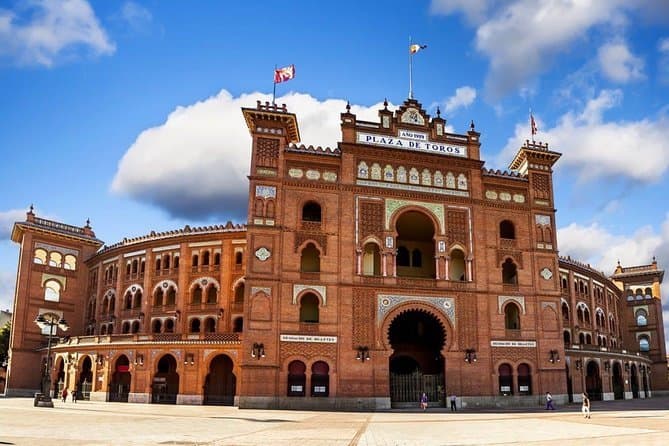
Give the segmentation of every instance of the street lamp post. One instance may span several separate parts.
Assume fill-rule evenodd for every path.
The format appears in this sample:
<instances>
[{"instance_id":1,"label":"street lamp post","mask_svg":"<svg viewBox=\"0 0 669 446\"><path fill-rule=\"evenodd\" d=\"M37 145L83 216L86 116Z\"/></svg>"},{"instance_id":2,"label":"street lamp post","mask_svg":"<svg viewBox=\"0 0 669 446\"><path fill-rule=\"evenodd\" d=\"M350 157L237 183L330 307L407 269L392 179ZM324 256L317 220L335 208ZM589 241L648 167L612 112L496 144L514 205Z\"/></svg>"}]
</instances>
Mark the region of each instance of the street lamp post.
<instances>
[{"instance_id":1,"label":"street lamp post","mask_svg":"<svg viewBox=\"0 0 669 446\"><path fill-rule=\"evenodd\" d=\"M50 364L51 362L50 357L51 345L53 336L57 333L57 328L54 330L55 327L59 327L64 331L68 330L69 326L64 318L50 315L45 318L41 313L34 321L42 330L47 327L49 328L46 364L43 373L41 388L43 396L39 399L48 406L53 407L50 396L51 382Z\"/></svg>"}]
</instances>

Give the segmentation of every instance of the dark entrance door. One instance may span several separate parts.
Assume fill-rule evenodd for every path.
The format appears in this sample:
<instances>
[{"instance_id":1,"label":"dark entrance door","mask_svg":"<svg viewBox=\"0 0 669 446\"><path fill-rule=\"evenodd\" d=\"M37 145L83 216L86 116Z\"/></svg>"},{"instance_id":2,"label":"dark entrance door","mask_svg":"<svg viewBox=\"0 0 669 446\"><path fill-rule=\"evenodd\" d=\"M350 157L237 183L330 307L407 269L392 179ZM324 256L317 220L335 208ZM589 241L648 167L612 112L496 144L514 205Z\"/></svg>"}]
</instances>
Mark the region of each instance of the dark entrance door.
<instances>
[{"instance_id":1,"label":"dark entrance door","mask_svg":"<svg viewBox=\"0 0 669 446\"><path fill-rule=\"evenodd\" d=\"M81 369L81 373L79 375L77 389L78 393L77 397L78 399L89 400L92 384L92 362L90 357L86 356L82 363Z\"/></svg>"},{"instance_id":2,"label":"dark entrance door","mask_svg":"<svg viewBox=\"0 0 669 446\"><path fill-rule=\"evenodd\" d=\"M233 405L236 391L236 376L232 373L233 367L232 360L226 355L218 355L212 361L209 368L209 373L206 377L204 391L204 404L209 405Z\"/></svg>"},{"instance_id":3,"label":"dark entrance door","mask_svg":"<svg viewBox=\"0 0 669 446\"><path fill-rule=\"evenodd\" d=\"M632 365L631 369L630 380L633 398L639 398L639 383L638 378L637 369L635 365Z\"/></svg>"},{"instance_id":4,"label":"dark entrance door","mask_svg":"<svg viewBox=\"0 0 669 446\"><path fill-rule=\"evenodd\" d=\"M129 372L129 360L124 354L118 358L114 367L114 372L112 375L112 379L110 383L108 394L108 400L111 402L128 402L131 380L131 375Z\"/></svg>"},{"instance_id":5,"label":"dark entrance door","mask_svg":"<svg viewBox=\"0 0 669 446\"><path fill-rule=\"evenodd\" d=\"M416 310L410 310L396 317L391 324L389 332L390 342L394 351L390 358L390 394L392 407L418 407L420 397L423 392L427 394L430 405L444 406L445 385L444 372L444 359L441 354L441 350L445 342L445 331L436 317L424 311Z\"/></svg>"},{"instance_id":6,"label":"dark entrance door","mask_svg":"<svg viewBox=\"0 0 669 446\"><path fill-rule=\"evenodd\" d=\"M586 379L586 392L589 396L591 400L602 401L602 382L599 368L598 364L594 361L588 362L586 372L587 372Z\"/></svg>"},{"instance_id":7,"label":"dark entrance door","mask_svg":"<svg viewBox=\"0 0 669 446\"><path fill-rule=\"evenodd\" d=\"M176 404L177 397L179 390L179 376L176 372L176 360L172 355L166 354L158 362L157 370L152 382L152 403L167 404Z\"/></svg>"},{"instance_id":8,"label":"dark entrance door","mask_svg":"<svg viewBox=\"0 0 669 446\"><path fill-rule=\"evenodd\" d=\"M573 404L573 387L572 380L571 376L569 372L569 366L566 363L565 366L567 385L568 401Z\"/></svg>"},{"instance_id":9,"label":"dark entrance door","mask_svg":"<svg viewBox=\"0 0 669 446\"><path fill-rule=\"evenodd\" d=\"M613 367L613 376L612 380L614 395L614 399L618 400L619 399L624 399L624 387L622 373L622 368L619 362L614 362Z\"/></svg>"}]
</instances>

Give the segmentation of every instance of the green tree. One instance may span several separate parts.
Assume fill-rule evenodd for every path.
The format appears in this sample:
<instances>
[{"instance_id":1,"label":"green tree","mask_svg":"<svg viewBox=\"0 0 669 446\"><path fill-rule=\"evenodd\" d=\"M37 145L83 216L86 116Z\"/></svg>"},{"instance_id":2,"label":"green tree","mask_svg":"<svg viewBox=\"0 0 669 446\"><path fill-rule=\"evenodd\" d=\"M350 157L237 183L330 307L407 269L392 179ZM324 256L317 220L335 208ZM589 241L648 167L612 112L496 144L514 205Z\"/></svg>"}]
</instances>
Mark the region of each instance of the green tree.
<instances>
[{"instance_id":1,"label":"green tree","mask_svg":"<svg viewBox=\"0 0 669 446\"><path fill-rule=\"evenodd\" d=\"M11 328L11 322L7 322L0 330L0 366L8 357L9 347Z\"/></svg>"}]
</instances>

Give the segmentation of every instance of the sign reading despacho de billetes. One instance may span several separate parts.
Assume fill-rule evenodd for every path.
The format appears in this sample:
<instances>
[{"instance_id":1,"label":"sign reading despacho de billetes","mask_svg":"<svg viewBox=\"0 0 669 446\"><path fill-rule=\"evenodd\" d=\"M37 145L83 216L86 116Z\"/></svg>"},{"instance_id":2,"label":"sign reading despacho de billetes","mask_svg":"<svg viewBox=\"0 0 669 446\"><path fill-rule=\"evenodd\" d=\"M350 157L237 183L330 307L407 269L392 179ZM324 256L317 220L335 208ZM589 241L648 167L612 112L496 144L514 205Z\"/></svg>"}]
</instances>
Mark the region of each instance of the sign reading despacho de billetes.
<instances>
[{"instance_id":1,"label":"sign reading despacho de billetes","mask_svg":"<svg viewBox=\"0 0 669 446\"><path fill-rule=\"evenodd\" d=\"M298 342L321 343L337 343L337 336L324 336L302 335L298 335L280 334L280 341L287 342Z\"/></svg>"},{"instance_id":2,"label":"sign reading despacho de billetes","mask_svg":"<svg viewBox=\"0 0 669 446\"><path fill-rule=\"evenodd\" d=\"M424 134L418 133L422 137L413 139L409 139L402 136L409 136L412 132L400 130L400 136L396 137L385 135L374 134L359 132L357 134L357 142L360 143L408 150L463 157L467 157L467 147L463 146L431 141L424 138Z\"/></svg>"},{"instance_id":3,"label":"sign reading despacho de billetes","mask_svg":"<svg viewBox=\"0 0 669 446\"><path fill-rule=\"evenodd\" d=\"M509 341L495 340L491 340L490 343L491 347L526 347L533 348L537 346L536 341Z\"/></svg>"}]
</instances>

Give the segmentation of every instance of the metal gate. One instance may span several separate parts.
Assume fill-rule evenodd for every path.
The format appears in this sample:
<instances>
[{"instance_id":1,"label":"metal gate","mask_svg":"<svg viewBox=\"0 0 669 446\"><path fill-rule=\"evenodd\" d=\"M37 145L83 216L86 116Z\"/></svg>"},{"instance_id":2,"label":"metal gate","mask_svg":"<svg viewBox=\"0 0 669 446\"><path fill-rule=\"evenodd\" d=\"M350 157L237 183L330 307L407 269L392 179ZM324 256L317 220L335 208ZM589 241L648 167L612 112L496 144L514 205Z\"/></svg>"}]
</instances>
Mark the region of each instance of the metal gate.
<instances>
[{"instance_id":1,"label":"metal gate","mask_svg":"<svg viewBox=\"0 0 669 446\"><path fill-rule=\"evenodd\" d=\"M410 374L401 374L391 373L390 379L391 407L409 407L418 406L422 392L426 393L430 405L444 406L444 374L431 375L423 374L418 370Z\"/></svg>"}]
</instances>

